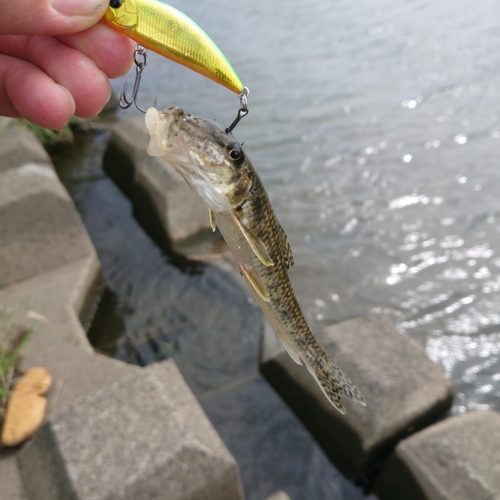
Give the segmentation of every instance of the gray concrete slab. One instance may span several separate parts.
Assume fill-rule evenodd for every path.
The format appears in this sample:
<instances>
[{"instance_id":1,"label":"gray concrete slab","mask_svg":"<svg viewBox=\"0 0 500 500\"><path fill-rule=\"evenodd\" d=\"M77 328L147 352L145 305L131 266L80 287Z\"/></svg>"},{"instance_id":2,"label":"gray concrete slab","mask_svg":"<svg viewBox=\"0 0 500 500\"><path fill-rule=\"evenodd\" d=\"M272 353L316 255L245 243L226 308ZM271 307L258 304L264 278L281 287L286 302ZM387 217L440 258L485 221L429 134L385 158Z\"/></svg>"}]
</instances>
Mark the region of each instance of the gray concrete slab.
<instances>
[{"instance_id":1,"label":"gray concrete slab","mask_svg":"<svg viewBox=\"0 0 500 500\"><path fill-rule=\"evenodd\" d=\"M104 157L104 169L131 200L134 207L134 215L148 233L162 249L169 249L172 243L179 243L198 234L211 232L208 212L173 167L161 159L149 157L146 151L150 139L145 127L143 118L130 118L119 122L113 126L107 150Z\"/></svg>"},{"instance_id":2,"label":"gray concrete slab","mask_svg":"<svg viewBox=\"0 0 500 500\"><path fill-rule=\"evenodd\" d=\"M25 446L18 456L19 464L29 498L40 500L99 499L144 499L235 500L243 497L236 463L209 422L172 361L155 364L98 391L93 395L68 406L48 420L30 443Z\"/></svg>"},{"instance_id":3,"label":"gray concrete slab","mask_svg":"<svg viewBox=\"0 0 500 500\"><path fill-rule=\"evenodd\" d=\"M49 415L54 413L80 398L91 394L100 388L138 370L138 368L95 353L89 344L74 306L79 304L91 285L90 278L97 270L98 260L87 259L73 263L32 279L0 291L0 303L8 315L3 321L10 323L23 324L31 328L33 332L29 342L23 350L21 368L23 372L33 366L42 366L50 372L53 378L53 384L48 399L49 403L48 407Z\"/></svg>"},{"instance_id":4,"label":"gray concrete slab","mask_svg":"<svg viewBox=\"0 0 500 500\"><path fill-rule=\"evenodd\" d=\"M375 496L365 497L361 489L346 479L328 459L311 435L290 409L268 384L262 376L256 375L219 389L205 393L198 399L210 420L239 464L241 477L247 500L261 500L281 491L292 499L323 500L327 499L344 500L375 500Z\"/></svg>"},{"instance_id":5,"label":"gray concrete slab","mask_svg":"<svg viewBox=\"0 0 500 500\"><path fill-rule=\"evenodd\" d=\"M440 368L429 360L424 350L408 336L400 333L387 317L375 315L369 318L353 319L327 328L319 337L320 342L332 358L355 383L366 399L366 408L344 398L347 413L344 417L330 405L313 379L304 367L295 364L276 342L274 332L265 331L262 346L261 371L273 386L294 410L314 435L335 464L349 477L359 477L378 461L389 454L399 440L436 421L451 405L453 396L451 386Z\"/></svg>"},{"instance_id":6,"label":"gray concrete slab","mask_svg":"<svg viewBox=\"0 0 500 500\"><path fill-rule=\"evenodd\" d=\"M27 500L27 498L18 468L17 463L16 450L12 450L8 451L4 450L0 454L0 500Z\"/></svg>"},{"instance_id":7,"label":"gray concrete slab","mask_svg":"<svg viewBox=\"0 0 500 500\"><path fill-rule=\"evenodd\" d=\"M52 164L49 156L36 137L34 133L24 128L19 126L12 120L4 118L0 124L0 129L2 133L0 135L0 172L17 167L26 163L35 163L41 165L51 166Z\"/></svg>"},{"instance_id":8,"label":"gray concrete slab","mask_svg":"<svg viewBox=\"0 0 500 500\"><path fill-rule=\"evenodd\" d=\"M469 413L449 418L422 431L400 442L379 477L375 486L380 500L500 500L500 414L493 411L474 411Z\"/></svg>"},{"instance_id":9,"label":"gray concrete slab","mask_svg":"<svg viewBox=\"0 0 500 500\"><path fill-rule=\"evenodd\" d=\"M0 134L0 142L14 129L15 133L8 147L17 146L16 153L9 154L9 150L3 152L0 157L0 263L0 288L81 258L93 252L93 248L72 201L58 179L47 157L38 152L36 147L26 151L24 144L25 139L24 130L14 127ZM31 143L39 144L30 134ZM24 161L15 166L13 161Z\"/></svg>"},{"instance_id":10,"label":"gray concrete slab","mask_svg":"<svg viewBox=\"0 0 500 500\"><path fill-rule=\"evenodd\" d=\"M14 119L7 117L0 116L0 132L6 128L12 126L14 122Z\"/></svg>"}]
</instances>

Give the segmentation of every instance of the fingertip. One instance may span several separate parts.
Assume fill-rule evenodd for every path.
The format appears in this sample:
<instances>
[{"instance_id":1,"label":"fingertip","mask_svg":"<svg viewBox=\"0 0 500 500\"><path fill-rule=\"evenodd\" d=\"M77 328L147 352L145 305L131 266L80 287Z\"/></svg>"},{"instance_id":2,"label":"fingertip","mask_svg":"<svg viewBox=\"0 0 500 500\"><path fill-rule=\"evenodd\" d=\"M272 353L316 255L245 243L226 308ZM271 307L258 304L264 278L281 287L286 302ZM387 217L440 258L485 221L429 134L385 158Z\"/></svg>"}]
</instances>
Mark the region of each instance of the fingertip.
<instances>
[{"instance_id":1,"label":"fingertip","mask_svg":"<svg viewBox=\"0 0 500 500\"><path fill-rule=\"evenodd\" d=\"M69 112L67 117L66 122L67 123L71 117L75 115L76 111L76 103L74 98L70 91L62 85L56 84L59 88L60 92L65 95L67 102L67 104L63 105ZM62 98L61 96L61 100L62 102Z\"/></svg>"},{"instance_id":2,"label":"fingertip","mask_svg":"<svg viewBox=\"0 0 500 500\"><path fill-rule=\"evenodd\" d=\"M54 83L49 88L45 90L45 97L42 95L33 95L31 102L27 101L23 106L19 106L18 110L24 118L42 127L52 130L57 130L65 127L76 112L76 104L74 98L66 88L58 84ZM50 110L47 109L46 103L47 99L50 103Z\"/></svg>"},{"instance_id":3,"label":"fingertip","mask_svg":"<svg viewBox=\"0 0 500 500\"><path fill-rule=\"evenodd\" d=\"M38 68L21 60L13 64L5 77L5 86L6 92L13 106L20 115L33 123L46 128L54 130L64 127L75 113L76 107L72 94L64 87L56 83Z\"/></svg>"}]
</instances>

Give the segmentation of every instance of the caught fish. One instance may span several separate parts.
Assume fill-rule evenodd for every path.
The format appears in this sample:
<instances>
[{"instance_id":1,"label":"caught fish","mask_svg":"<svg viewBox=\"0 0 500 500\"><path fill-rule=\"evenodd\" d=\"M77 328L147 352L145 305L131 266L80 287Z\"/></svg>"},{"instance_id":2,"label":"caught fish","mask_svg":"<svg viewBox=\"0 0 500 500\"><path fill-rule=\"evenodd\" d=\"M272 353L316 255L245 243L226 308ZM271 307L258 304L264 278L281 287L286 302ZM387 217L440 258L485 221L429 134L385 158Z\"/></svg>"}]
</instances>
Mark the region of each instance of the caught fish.
<instances>
[{"instance_id":1,"label":"caught fish","mask_svg":"<svg viewBox=\"0 0 500 500\"><path fill-rule=\"evenodd\" d=\"M199 26L187 16L175 8L156 0L110 0L108 9L105 15L106 23L146 48L154 51L205 76L239 94L243 91L244 86L229 62L217 46Z\"/></svg>"},{"instance_id":2,"label":"caught fish","mask_svg":"<svg viewBox=\"0 0 500 500\"><path fill-rule=\"evenodd\" d=\"M148 151L151 156L162 157L175 167L209 210L212 229L218 227L230 248L242 274L253 294L274 327L289 354L296 363L305 365L317 382L328 399L340 412L345 413L341 394L364 404L364 399L359 390L333 362L315 340L307 324L290 283L288 272L293 265L293 256L287 237L275 215L261 181L241 146L231 134L221 129L214 123L193 116L176 107L172 107L162 112L150 107L146 114L146 125L151 136Z\"/></svg>"}]
</instances>

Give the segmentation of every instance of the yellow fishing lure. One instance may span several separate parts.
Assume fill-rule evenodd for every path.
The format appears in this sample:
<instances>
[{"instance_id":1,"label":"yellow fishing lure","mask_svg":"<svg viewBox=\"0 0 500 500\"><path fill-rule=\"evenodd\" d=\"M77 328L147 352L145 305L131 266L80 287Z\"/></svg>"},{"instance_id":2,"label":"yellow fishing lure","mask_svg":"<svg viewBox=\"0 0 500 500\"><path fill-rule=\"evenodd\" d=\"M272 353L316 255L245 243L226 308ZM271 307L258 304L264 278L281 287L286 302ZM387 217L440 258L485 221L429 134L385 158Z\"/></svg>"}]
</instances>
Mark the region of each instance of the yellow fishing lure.
<instances>
[{"instance_id":1,"label":"yellow fishing lure","mask_svg":"<svg viewBox=\"0 0 500 500\"><path fill-rule=\"evenodd\" d=\"M152 50L209 78L236 93L240 94L244 88L243 84L229 62L220 50L202 29L188 17L178 10L168 5L155 0L110 0L109 7L105 15L106 22L112 27L137 42L144 47Z\"/></svg>"}]
</instances>

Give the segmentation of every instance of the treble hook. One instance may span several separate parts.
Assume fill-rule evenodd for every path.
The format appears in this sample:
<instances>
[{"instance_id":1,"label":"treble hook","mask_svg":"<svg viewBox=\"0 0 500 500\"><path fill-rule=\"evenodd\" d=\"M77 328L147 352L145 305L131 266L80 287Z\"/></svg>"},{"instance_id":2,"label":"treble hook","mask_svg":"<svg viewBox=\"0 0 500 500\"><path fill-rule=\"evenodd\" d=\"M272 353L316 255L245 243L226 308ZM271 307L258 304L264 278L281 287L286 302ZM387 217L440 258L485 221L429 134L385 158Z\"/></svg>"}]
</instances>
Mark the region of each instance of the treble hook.
<instances>
[{"instance_id":1,"label":"treble hook","mask_svg":"<svg viewBox=\"0 0 500 500\"><path fill-rule=\"evenodd\" d=\"M127 109L133 104L135 105L137 109L143 113L147 112L137 104L137 96L139 89L143 71L148 63L147 49L139 44L136 43L134 53L134 62L136 66L136 75L130 100L126 95L128 83L128 77L126 80L122 91L120 95L119 104L120 108ZM155 99L154 105L156 108L157 99Z\"/></svg>"},{"instance_id":2,"label":"treble hook","mask_svg":"<svg viewBox=\"0 0 500 500\"><path fill-rule=\"evenodd\" d=\"M225 129L226 134L231 133L241 119L247 115L249 111L248 108L248 97L250 92L248 88L245 86L239 95L240 101L240 108L238 111L237 117L235 119L229 127Z\"/></svg>"}]
</instances>

